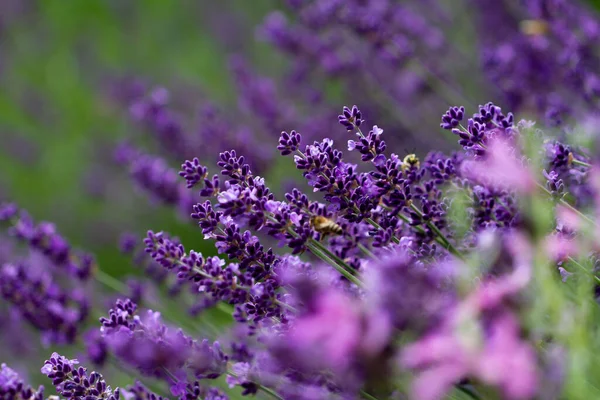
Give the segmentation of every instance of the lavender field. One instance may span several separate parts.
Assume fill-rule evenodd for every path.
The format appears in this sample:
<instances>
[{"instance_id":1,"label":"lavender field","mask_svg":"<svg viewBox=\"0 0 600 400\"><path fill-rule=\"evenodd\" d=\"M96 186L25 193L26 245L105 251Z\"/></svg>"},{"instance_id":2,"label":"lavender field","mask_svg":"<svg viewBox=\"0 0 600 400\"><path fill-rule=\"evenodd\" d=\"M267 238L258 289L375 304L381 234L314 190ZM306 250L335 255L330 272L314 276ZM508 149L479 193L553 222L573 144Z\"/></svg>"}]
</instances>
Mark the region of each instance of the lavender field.
<instances>
[{"instance_id":1,"label":"lavender field","mask_svg":"<svg viewBox=\"0 0 600 400\"><path fill-rule=\"evenodd\" d=\"M600 399L600 4L581 0L152 0L136 2L117 0L2 0L0 10L0 400L218 400L247 398L305 400L525 400Z\"/></svg>"}]
</instances>

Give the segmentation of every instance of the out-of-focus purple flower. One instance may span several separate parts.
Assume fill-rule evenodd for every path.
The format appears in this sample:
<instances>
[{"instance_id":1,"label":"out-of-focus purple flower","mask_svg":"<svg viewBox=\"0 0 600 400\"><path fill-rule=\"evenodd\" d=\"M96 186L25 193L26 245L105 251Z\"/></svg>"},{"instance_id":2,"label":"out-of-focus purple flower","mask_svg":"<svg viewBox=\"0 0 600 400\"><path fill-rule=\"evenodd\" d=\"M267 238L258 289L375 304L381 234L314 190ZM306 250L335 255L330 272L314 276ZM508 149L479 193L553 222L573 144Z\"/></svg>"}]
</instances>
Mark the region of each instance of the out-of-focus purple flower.
<instances>
[{"instance_id":1,"label":"out-of-focus purple flower","mask_svg":"<svg viewBox=\"0 0 600 400\"><path fill-rule=\"evenodd\" d=\"M472 376L501 389L505 396L510 399L529 399L538 392L538 376L536 355L534 349L521 338L520 326L514 312L508 308L507 301L525 287L530 279L532 258L530 245L520 234L508 239L508 250L514 258L514 269L507 274L492 280L481 282L475 290L448 312L442 325L403 350L401 362L404 366L420 370L414 382L413 391L415 398L424 399L437 399L443 397L453 384L464 378Z\"/></svg>"},{"instance_id":2,"label":"out-of-focus purple flower","mask_svg":"<svg viewBox=\"0 0 600 400\"><path fill-rule=\"evenodd\" d=\"M519 325L515 315L504 310L493 316L491 321L481 326L470 326L479 323L469 317L454 315L454 322L438 331L423 338L405 349L401 360L406 367L421 369L413 384L413 396L425 400L441 399L454 383L468 376L473 376L490 385L499 387L508 399L528 399L535 395L538 389L538 377L535 352L530 346L520 338ZM461 336L460 330L469 327L479 333L466 333Z\"/></svg>"},{"instance_id":3,"label":"out-of-focus purple flower","mask_svg":"<svg viewBox=\"0 0 600 400\"><path fill-rule=\"evenodd\" d=\"M44 389L42 385L36 390L22 380L22 378L13 370L3 363L0 366L0 398L8 400L44 400Z\"/></svg>"},{"instance_id":4,"label":"out-of-focus purple flower","mask_svg":"<svg viewBox=\"0 0 600 400\"><path fill-rule=\"evenodd\" d=\"M579 252L579 246L575 239L570 238L563 234L557 233L548 236L544 243L544 247L550 259L557 262L563 261L567 259L568 257L577 255Z\"/></svg>"},{"instance_id":5,"label":"out-of-focus purple flower","mask_svg":"<svg viewBox=\"0 0 600 400\"><path fill-rule=\"evenodd\" d=\"M504 140L498 139L492 141L486 151L486 157L481 160L475 161L471 161L463 163L462 171L463 175L483 184L485 184L500 190L513 190L523 193L532 193L536 188L535 180L530 170L519 159L514 147Z\"/></svg>"},{"instance_id":6,"label":"out-of-focus purple flower","mask_svg":"<svg viewBox=\"0 0 600 400\"><path fill-rule=\"evenodd\" d=\"M0 267L0 294L24 319L41 333L43 342L47 344L54 343L64 344L71 343L75 340L80 326L87 316L89 311L89 303L83 292L77 289L71 291L63 289L53 278L49 272L41 270L36 271L22 264L11 264L7 263Z\"/></svg>"},{"instance_id":7,"label":"out-of-focus purple flower","mask_svg":"<svg viewBox=\"0 0 600 400\"><path fill-rule=\"evenodd\" d=\"M303 309L289 327L283 336L271 338L268 342L273 355L284 370L291 367L307 374L312 374L322 371L330 371L334 374L333 381L344 380L347 390L354 390L362 385L360 381L374 379L379 382L385 381L386 376L363 376L363 368L375 368L383 374L387 366L385 350L392 336L392 327L387 315L376 308L368 310L356 299L332 287L325 288L317 281L310 282L306 277L298 275L295 279L295 285ZM344 377L355 376L354 382L347 382Z\"/></svg>"},{"instance_id":8,"label":"out-of-focus purple flower","mask_svg":"<svg viewBox=\"0 0 600 400\"><path fill-rule=\"evenodd\" d=\"M28 244L31 249L39 251L45 256L59 269L81 280L87 280L92 274L95 263L93 255L73 250L67 240L59 234L54 224L49 222L40 222L37 226L25 209L18 212L18 208L13 204L7 204L5 205L0 205L0 221L10 221L12 226L9 230L10 235Z\"/></svg>"},{"instance_id":9,"label":"out-of-focus purple flower","mask_svg":"<svg viewBox=\"0 0 600 400\"><path fill-rule=\"evenodd\" d=\"M368 296L373 304L387 313L395 327L401 329L410 328L417 331L424 328L432 326L439 321L453 301L453 293L443 289L444 275L442 271L437 270L437 265L426 266L421 262L404 250L397 250L384 256L379 260L371 262L367 270L365 279L368 289Z\"/></svg>"},{"instance_id":10,"label":"out-of-focus purple flower","mask_svg":"<svg viewBox=\"0 0 600 400\"><path fill-rule=\"evenodd\" d=\"M99 329L95 328L92 328L85 333L83 337L86 348L86 354L88 359L96 366L103 366L108 356L108 351L106 342L103 337Z\"/></svg>"},{"instance_id":11,"label":"out-of-focus purple flower","mask_svg":"<svg viewBox=\"0 0 600 400\"><path fill-rule=\"evenodd\" d=\"M177 171L168 167L165 161L161 158L139 153L139 155L130 160L130 173L132 178L139 188L149 195L151 199L166 205L176 207L183 215L187 216L192 208L193 202L193 194L185 186L180 183Z\"/></svg>"},{"instance_id":12,"label":"out-of-focus purple flower","mask_svg":"<svg viewBox=\"0 0 600 400\"><path fill-rule=\"evenodd\" d=\"M182 330L165 325L161 320L160 313L149 310L140 316L136 314L137 305L128 299L124 301L119 300L109 312L109 318L101 318L102 327L101 331L110 351L126 363L132 366L143 374L171 380L170 374L178 374L188 370L192 372L197 379L215 379L224 372L227 358L221 350L218 342L211 344L207 341L198 342L185 335Z\"/></svg>"},{"instance_id":13,"label":"out-of-focus purple flower","mask_svg":"<svg viewBox=\"0 0 600 400\"><path fill-rule=\"evenodd\" d=\"M360 316L350 300L341 294L331 293L325 293L314 301L314 310L296 320L291 335L290 340L298 346L298 351L308 356L308 353L320 354L323 360L328 360L333 367L345 367L353 358L353 354L356 350L360 340L362 332L360 324Z\"/></svg>"},{"instance_id":14,"label":"out-of-focus purple flower","mask_svg":"<svg viewBox=\"0 0 600 400\"><path fill-rule=\"evenodd\" d=\"M140 317L135 315L135 304L129 301L116 303L115 309L111 309L109 319L101 318L103 336L110 350L125 362L130 364L145 374L152 375L160 377L164 375L163 368L175 371L181 368L187 357L186 352L188 348L187 340L181 332L171 328L167 328L160 320L160 313L149 311Z\"/></svg>"},{"instance_id":15,"label":"out-of-focus purple flower","mask_svg":"<svg viewBox=\"0 0 600 400\"><path fill-rule=\"evenodd\" d=\"M133 385L128 386L124 389L121 389L120 392L121 397L125 400L169 400L168 398L158 395L153 392L147 388L140 382L136 381Z\"/></svg>"},{"instance_id":16,"label":"out-of-focus purple flower","mask_svg":"<svg viewBox=\"0 0 600 400\"><path fill-rule=\"evenodd\" d=\"M134 234L129 232L125 232L120 235L119 241L119 248L122 253L127 254L132 253L137 246L140 239Z\"/></svg>"}]
</instances>

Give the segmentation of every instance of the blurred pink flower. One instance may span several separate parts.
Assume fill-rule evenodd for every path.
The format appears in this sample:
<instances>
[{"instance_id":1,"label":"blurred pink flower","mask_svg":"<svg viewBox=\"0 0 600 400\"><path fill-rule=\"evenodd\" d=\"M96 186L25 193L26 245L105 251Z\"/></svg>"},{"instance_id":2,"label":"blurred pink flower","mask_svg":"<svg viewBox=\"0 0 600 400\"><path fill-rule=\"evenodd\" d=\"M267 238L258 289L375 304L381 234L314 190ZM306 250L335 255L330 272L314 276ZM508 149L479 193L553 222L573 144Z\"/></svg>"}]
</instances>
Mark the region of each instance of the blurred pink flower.
<instances>
[{"instance_id":1,"label":"blurred pink flower","mask_svg":"<svg viewBox=\"0 0 600 400\"><path fill-rule=\"evenodd\" d=\"M518 319L505 305L506 299L521 291L531 279L531 257L529 243L521 236L516 233L509 243L508 249L514 256L514 268L511 273L496 279L483 282L448 314L445 320L437 330L405 348L401 356L401 364L405 367L419 370L413 383L412 398L422 400L435 400L442 399L455 383L462 378L470 376L501 389L507 399L519 400L531 398L537 391L538 376L535 351L528 343L521 339Z\"/></svg>"},{"instance_id":2,"label":"blurred pink flower","mask_svg":"<svg viewBox=\"0 0 600 400\"><path fill-rule=\"evenodd\" d=\"M519 158L517 150L506 141L500 138L496 138L488 144L485 157L476 161L470 161L463 163L462 170L463 174L468 177L483 184L489 185L500 190L515 190L524 193L530 193L534 191L536 186L534 177L529 168L524 165Z\"/></svg>"},{"instance_id":3,"label":"blurred pink flower","mask_svg":"<svg viewBox=\"0 0 600 400\"><path fill-rule=\"evenodd\" d=\"M569 208L561 205L556 206L556 214L559 224L572 231L577 231L581 228L582 222L581 218L576 212Z\"/></svg>"},{"instance_id":4,"label":"blurred pink flower","mask_svg":"<svg viewBox=\"0 0 600 400\"><path fill-rule=\"evenodd\" d=\"M544 244L547 253L551 260L558 262L563 261L570 256L578 254L578 245L576 241L565 236L561 234L553 234L546 237Z\"/></svg>"},{"instance_id":5,"label":"blurred pink flower","mask_svg":"<svg viewBox=\"0 0 600 400\"><path fill-rule=\"evenodd\" d=\"M477 319L461 318L459 309L442 328L408 347L403 352L401 362L406 367L420 370L413 383L412 398L422 400L435 400L442 399L455 383L466 376L474 377L487 384L498 387L504 394L506 399L517 400L528 399L536 394L538 378L535 350L526 342L521 340L517 318L508 310L502 309L491 317L485 324ZM476 331L463 330L474 322L482 331L479 338Z\"/></svg>"},{"instance_id":6,"label":"blurred pink flower","mask_svg":"<svg viewBox=\"0 0 600 400\"><path fill-rule=\"evenodd\" d=\"M293 339L298 347L308 349L318 348L324 353L323 358L329 360L333 366L341 366L350 360L361 338L360 316L354 307L350 303L349 299L339 293L333 292L326 292L321 295L319 300L315 302L317 309L313 312L302 317L297 320L292 333Z\"/></svg>"}]
</instances>

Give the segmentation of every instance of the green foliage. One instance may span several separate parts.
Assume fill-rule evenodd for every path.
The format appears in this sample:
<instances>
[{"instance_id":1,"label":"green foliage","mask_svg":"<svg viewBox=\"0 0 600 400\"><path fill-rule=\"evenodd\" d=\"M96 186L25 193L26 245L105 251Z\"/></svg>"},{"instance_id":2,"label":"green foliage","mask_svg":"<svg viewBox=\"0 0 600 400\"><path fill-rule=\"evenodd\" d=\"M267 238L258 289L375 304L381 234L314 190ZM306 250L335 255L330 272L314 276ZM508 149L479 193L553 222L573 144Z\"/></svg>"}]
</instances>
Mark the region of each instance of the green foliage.
<instances>
[{"instance_id":1,"label":"green foliage","mask_svg":"<svg viewBox=\"0 0 600 400\"><path fill-rule=\"evenodd\" d=\"M125 199L119 202L103 197L95 198L84 194L83 186L93 163L106 163L106 156L117 139L136 127L129 124L123 111L110 102L107 83L116 76L131 74L148 79L152 83L189 88L191 93L202 93L218 102L234 103L234 92L225 66L227 54L207 25L207 20L216 12L231 9L244 18L250 33L265 12L269 1L256 1L251 8L245 1L225 1L217 5L211 1L188 1L176 2L157 0L145 1L143 5L132 2L87 0L83 1L40 1L27 12L11 20L2 35L3 44L0 101L0 170L0 194L29 210L38 219L52 220L74 245L84 247L96 253L102 269L118 275L128 270L129 261L118 253L115 240L118 233L111 229L111 223L142 233L148 228L168 230L180 236L184 242L208 253L214 252L212 244L204 245L198 231L186 221L176 221L171 210L153 209L146 206L147 200L133 193L124 171L117 169L110 185L115 192L119 188ZM253 54L264 54L265 48L248 48ZM104 152L104 158L98 158L99 148Z\"/></svg>"}]
</instances>

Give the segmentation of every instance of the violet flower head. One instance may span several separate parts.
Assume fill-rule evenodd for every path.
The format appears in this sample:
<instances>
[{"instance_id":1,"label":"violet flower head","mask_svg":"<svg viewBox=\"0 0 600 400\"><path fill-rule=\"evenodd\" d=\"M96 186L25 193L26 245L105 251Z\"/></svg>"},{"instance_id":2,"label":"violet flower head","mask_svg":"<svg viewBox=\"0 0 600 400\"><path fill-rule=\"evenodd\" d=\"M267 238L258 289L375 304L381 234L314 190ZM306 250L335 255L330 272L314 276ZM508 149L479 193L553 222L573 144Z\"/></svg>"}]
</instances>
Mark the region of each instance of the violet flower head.
<instances>
[{"instance_id":1,"label":"violet flower head","mask_svg":"<svg viewBox=\"0 0 600 400\"><path fill-rule=\"evenodd\" d=\"M58 393L65 398L73 398L119 400L120 396L120 390L118 387L113 391L106 383L102 375L94 371L88 374L86 368L82 367L77 367L78 360L74 359L69 359L54 352L48 360L46 360L40 372L50 378Z\"/></svg>"},{"instance_id":2,"label":"violet flower head","mask_svg":"<svg viewBox=\"0 0 600 400\"><path fill-rule=\"evenodd\" d=\"M481 160L465 162L462 168L462 174L480 183L488 185L499 190L515 190L521 193L530 193L536 189L535 180L532 173L528 167L524 165L519 158L515 148L508 142L502 139L495 139L489 143L489 147L486 151L486 157Z\"/></svg>"},{"instance_id":3,"label":"violet flower head","mask_svg":"<svg viewBox=\"0 0 600 400\"><path fill-rule=\"evenodd\" d=\"M449 326L438 332L433 333L405 349L402 358L403 365L412 368L417 368L421 371L413 383L413 397L425 400L435 400L443 397L454 383L468 376L473 376L488 384L499 387L507 398L516 400L532 398L538 390L538 376L536 364L535 353L529 344L520 339L519 326L516 318L512 313L505 311L494 317L484 328L480 338L469 336L460 337L460 326ZM455 323L470 324L467 320L460 321ZM483 342L480 346L477 341Z\"/></svg>"},{"instance_id":4,"label":"violet flower head","mask_svg":"<svg viewBox=\"0 0 600 400\"><path fill-rule=\"evenodd\" d=\"M88 299L81 290L66 290L61 287L48 271L34 271L23 263L13 264L7 263L0 267L0 295L6 301L31 325L41 333L43 342L47 344L52 343L64 344L73 342L76 338L81 325L88 315L89 309Z\"/></svg>"},{"instance_id":5,"label":"violet flower head","mask_svg":"<svg viewBox=\"0 0 600 400\"><path fill-rule=\"evenodd\" d=\"M451 288L444 289L443 284L448 278L443 270L447 266L425 265L415 257L411 256L407 250L397 250L384 256L380 260L374 261L368 266L366 280L371 300L378 308L385 311L396 328L403 329L410 328L417 331L434 325L439 322L449 306L453 303L453 293Z\"/></svg>"},{"instance_id":6,"label":"violet flower head","mask_svg":"<svg viewBox=\"0 0 600 400\"><path fill-rule=\"evenodd\" d=\"M451 130L457 127L464 118L465 108L462 106L458 107L454 106L449 109L442 117L442 123L439 125L444 129Z\"/></svg>"},{"instance_id":7,"label":"violet flower head","mask_svg":"<svg viewBox=\"0 0 600 400\"><path fill-rule=\"evenodd\" d=\"M3 363L0 366L0 399L21 400L44 400L44 389L42 385L36 390L22 380L22 378L13 370Z\"/></svg>"},{"instance_id":8,"label":"violet flower head","mask_svg":"<svg viewBox=\"0 0 600 400\"><path fill-rule=\"evenodd\" d=\"M7 221L14 217L18 214L19 209L17 205L13 203L3 203L1 204L0 205L0 221Z\"/></svg>"},{"instance_id":9,"label":"violet flower head","mask_svg":"<svg viewBox=\"0 0 600 400\"><path fill-rule=\"evenodd\" d=\"M191 161L187 160L182 164L180 173L178 174L186 180L187 186L188 189L193 187L207 178L208 172L207 168L201 165L198 158L195 158Z\"/></svg>"},{"instance_id":10,"label":"violet flower head","mask_svg":"<svg viewBox=\"0 0 600 400\"><path fill-rule=\"evenodd\" d=\"M31 249L41 252L54 266L79 280L85 281L92 275L95 265L95 261L92 255L73 249L67 240L58 231L54 223L43 221L37 224L25 210L19 210L12 204L0 206L0 216L5 217L4 221L8 221L12 224L8 231L10 235L21 241L26 243Z\"/></svg>"},{"instance_id":11,"label":"violet flower head","mask_svg":"<svg viewBox=\"0 0 600 400\"><path fill-rule=\"evenodd\" d=\"M361 126L362 122L365 122L362 119L362 113L355 104L351 109L344 105L342 114L338 116L338 120L340 124L344 126L348 131L354 130Z\"/></svg>"},{"instance_id":12,"label":"violet flower head","mask_svg":"<svg viewBox=\"0 0 600 400\"><path fill-rule=\"evenodd\" d=\"M168 398L158 395L153 392L147 388L139 381L135 381L135 383L125 388L120 390L121 397L126 400L169 400Z\"/></svg>"},{"instance_id":13,"label":"violet flower head","mask_svg":"<svg viewBox=\"0 0 600 400\"><path fill-rule=\"evenodd\" d=\"M294 130L289 133L282 131L277 148L283 156L290 154L298 149L301 141L301 135Z\"/></svg>"},{"instance_id":14,"label":"violet flower head","mask_svg":"<svg viewBox=\"0 0 600 400\"><path fill-rule=\"evenodd\" d=\"M559 178L559 174L553 170L549 172L543 169L543 174L546 179L546 187L552 196L559 198L565 193L565 188L564 181Z\"/></svg>"},{"instance_id":15,"label":"violet flower head","mask_svg":"<svg viewBox=\"0 0 600 400\"><path fill-rule=\"evenodd\" d=\"M101 318L102 333L110 351L125 362L136 368L142 373L146 375L161 377L165 368L176 372L184 363L189 350L187 338L179 331L168 327L161 322L159 313L148 311L139 317L136 313L136 305L129 300L123 301L119 300L109 312L109 318Z\"/></svg>"}]
</instances>

